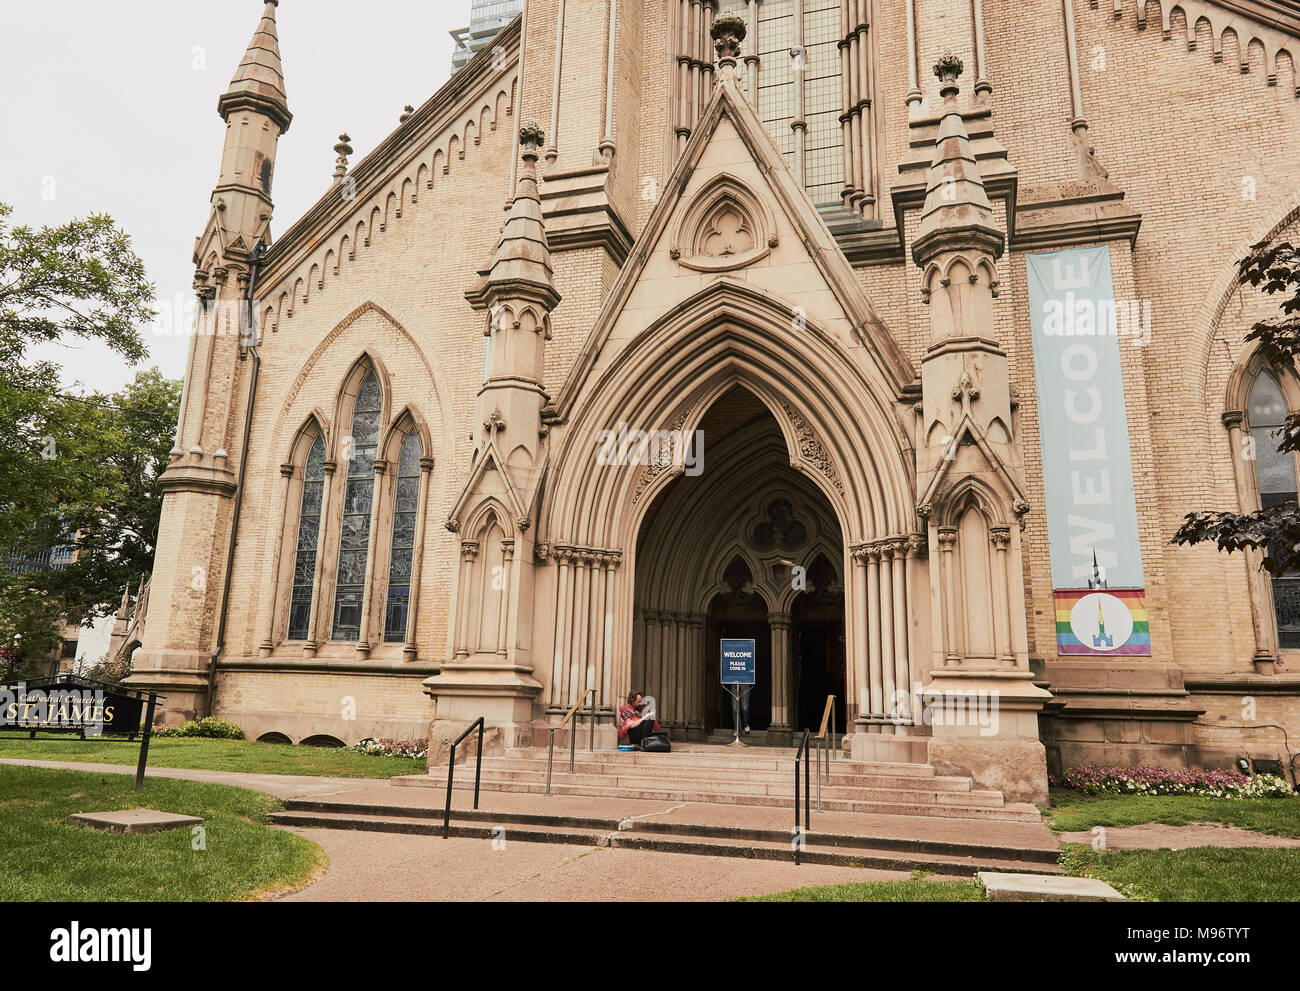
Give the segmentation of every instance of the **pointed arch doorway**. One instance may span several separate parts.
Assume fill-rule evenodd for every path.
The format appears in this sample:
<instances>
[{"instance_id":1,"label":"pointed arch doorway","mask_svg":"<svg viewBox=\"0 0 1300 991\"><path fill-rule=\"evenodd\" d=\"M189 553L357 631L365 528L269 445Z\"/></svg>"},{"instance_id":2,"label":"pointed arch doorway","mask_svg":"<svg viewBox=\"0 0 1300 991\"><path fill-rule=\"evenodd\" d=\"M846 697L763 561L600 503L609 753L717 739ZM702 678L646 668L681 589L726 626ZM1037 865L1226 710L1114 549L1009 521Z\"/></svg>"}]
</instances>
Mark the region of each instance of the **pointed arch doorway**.
<instances>
[{"instance_id":1,"label":"pointed arch doorway","mask_svg":"<svg viewBox=\"0 0 1300 991\"><path fill-rule=\"evenodd\" d=\"M695 442L701 470L680 476L663 488L646 512L638 535L634 595L632 687L657 697L661 721L679 738L704 740L732 729L730 702L718 684L719 641L723 636L756 640L758 682L751 696L750 719L752 742L786 744L797 729L815 728L828 693L844 696L846 668L843 598L844 539L835 511L815 482L793 467L782 430L766 404L742 385L734 385L715 400L700 422Z\"/></svg>"}]
</instances>

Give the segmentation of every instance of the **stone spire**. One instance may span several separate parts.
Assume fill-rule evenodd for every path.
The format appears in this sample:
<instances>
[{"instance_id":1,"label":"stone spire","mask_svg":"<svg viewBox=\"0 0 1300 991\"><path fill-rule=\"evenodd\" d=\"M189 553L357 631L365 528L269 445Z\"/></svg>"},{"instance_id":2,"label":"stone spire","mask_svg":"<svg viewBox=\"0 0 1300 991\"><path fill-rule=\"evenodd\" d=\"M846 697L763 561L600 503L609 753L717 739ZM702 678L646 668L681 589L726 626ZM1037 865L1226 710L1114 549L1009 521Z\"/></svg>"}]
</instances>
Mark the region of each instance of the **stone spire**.
<instances>
[{"instance_id":1,"label":"stone spire","mask_svg":"<svg viewBox=\"0 0 1300 991\"><path fill-rule=\"evenodd\" d=\"M276 121L282 134L287 131L292 119L288 106L279 47L275 16L279 0L267 0L261 20L227 91L219 100L218 109L224 119L229 120L231 113L240 109L252 109L262 112Z\"/></svg>"},{"instance_id":2,"label":"stone spire","mask_svg":"<svg viewBox=\"0 0 1300 991\"><path fill-rule=\"evenodd\" d=\"M544 133L535 121L528 121L520 129L521 155L523 162L514 199L482 291L489 305L502 298L525 299L541 304L548 312L558 303L560 296L554 285L551 261L538 190L536 166L539 151L544 141Z\"/></svg>"},{"instance_id":3,"label":"stone spire","mask_svg":"<svg viewBox=\"0 0 1300 991\"><path fill-rule=\"evenodd\" d=\"M948 49L933 69L940 82L944 104L936 141L935 152L928 175L927 194L913 246L913 259L922 266L941 252L957 249L984 250L995 259L1001 256L1005 237L996 222L957 102L959 90L957 80L963 71L963 62Z\"/></svg>"}]
</instances>

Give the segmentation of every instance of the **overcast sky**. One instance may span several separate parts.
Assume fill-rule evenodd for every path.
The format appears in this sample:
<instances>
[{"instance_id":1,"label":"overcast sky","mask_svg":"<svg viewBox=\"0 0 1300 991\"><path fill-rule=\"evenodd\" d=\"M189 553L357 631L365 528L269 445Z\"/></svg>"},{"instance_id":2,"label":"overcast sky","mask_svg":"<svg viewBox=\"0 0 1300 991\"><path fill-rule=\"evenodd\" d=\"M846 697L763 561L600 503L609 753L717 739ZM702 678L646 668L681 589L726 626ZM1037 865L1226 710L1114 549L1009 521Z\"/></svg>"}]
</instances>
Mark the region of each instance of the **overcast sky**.
<instances>
[{"instance_id":1,"label":"overcast sky","mask_svg":"<svg viewBox=\"0 0 1300 991\"><path fill-rule=\"evenodd\" d=\"M171 310L192 298L193 246L207 219L209 197L218 175L224 124L215 109L256 28L264 4L257 0L51 0L0 0L0 189L0 199L16 208L10 222L39 228L96 212L108 213L125 228L157 289L160 326L144 330L150 356L139 368L155 364L171 377L183 376L187 339L162 325ZM354 165L392 131L405 104L420 105L448 79L453 45L448 31L469 23L469 0L283 0L276 16L293 125L278 145L273 235L283 232L327 190L333 168L337 136L344 130L352 137ZM128 383L135 371L106 349L84 343L41 351L64 366L66 383L103 391Z\"/></svg>"}]
</instances>

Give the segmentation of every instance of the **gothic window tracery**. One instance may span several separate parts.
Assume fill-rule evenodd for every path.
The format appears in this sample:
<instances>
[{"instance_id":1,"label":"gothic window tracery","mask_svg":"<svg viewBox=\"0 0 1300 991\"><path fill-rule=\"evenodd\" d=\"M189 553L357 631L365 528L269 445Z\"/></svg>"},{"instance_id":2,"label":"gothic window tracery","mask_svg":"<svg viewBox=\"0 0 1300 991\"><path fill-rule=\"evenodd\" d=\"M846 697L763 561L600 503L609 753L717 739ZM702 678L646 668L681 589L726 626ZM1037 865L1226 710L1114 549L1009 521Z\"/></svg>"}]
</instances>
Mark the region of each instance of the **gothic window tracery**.
<instances>
[{"instance_id":1,"label":"gothic window tracery","mask_svg":"<svg viewBox=\"0 0 1300 991\"><path fill-rule=\"evenodd\" d=\"M315 591L315 574L320 528L324 482L324 440L318 433L310 448L304 468L304 479L300 501L298 533L293 566L288 629L287 636L289 640L308 640L312 602Z\"/></svg>"},{"instance_id":2,"label":"gothic window tracery","mask_svg":"<svg viewBox=\"0 0 1300 991\"><path fill-rule=\"evenodd\" d=\"M382 410L382 394L374 372L370 371L361 383L354 406L350 434L344 450L349 456L344 489L332 635L332 640L358 640L361 635L361 618L366 587L366 573L374 490L374 469Z\"/></svg>"},{"instance_id":3,"label":"gothic window tracery","mask_svg":"<svg viewBox=\"0 0 1300 991\"><path fill-rule=\"evenodd\" d=\"M1277 379L1267 371L1261 371L1256 377L1248 396L1247 417L1255 455L1255 477L1260 508L1297 501L1297 482L1296 459L1292 453L1279 451L1280 430L1285 424L1288 412L1287 400ZM1300 574L1290 573L1283 576L1270 578L1272 602L1278 635L1278 646L1283 649L1300 649Z\"/></svg>"},{"instance_id":4,"label":"gothic window tracery","mask_svg":"<svg viewBox=\"0 0 1300 991\"><path fill-rule=\"evenodd\" d=\"M414 430L408 434L401 447L394 488L394 507L387 598L385 610L385 642L402 642L406 639L410 609L410 592L418 509L422 450L419 438Z\"/></svg>"}]
</instances>

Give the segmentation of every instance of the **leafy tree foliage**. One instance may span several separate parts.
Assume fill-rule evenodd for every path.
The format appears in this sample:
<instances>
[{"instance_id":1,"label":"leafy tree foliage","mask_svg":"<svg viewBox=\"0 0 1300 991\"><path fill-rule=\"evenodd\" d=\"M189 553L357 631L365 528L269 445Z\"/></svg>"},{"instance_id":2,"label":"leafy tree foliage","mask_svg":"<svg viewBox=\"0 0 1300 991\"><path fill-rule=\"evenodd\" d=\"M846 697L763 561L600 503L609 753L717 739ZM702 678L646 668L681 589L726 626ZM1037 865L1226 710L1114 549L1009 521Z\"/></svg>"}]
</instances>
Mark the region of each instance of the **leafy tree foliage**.
<instances>
[{"instance_id":1,"label":"leafy tree foliage","mask_svg":"<svg viewBox=\"0 0 1300 991\"><path fill-rule=\"evenodd\" d=\"M172 441L179 387L153 370L139 374L133 384L113 396L76 397L65 393L58 364L32 356L33 347L53 341L90 340L101 342L134 365L147 356L139 328L153 319L153 289L127 235L108 216L96 215L59 226L36 229L10 224L12 208L0 202L0 480L0 642L22 633L20 661L48 653L59 642L58 627L63 616L74 621L108 612L118 601L126 580L150 569L160 503L155 482ZM83 541L77 562L64 571L41 566L40 554L68 542L75 534Z\"/></svg>"},{"instance_id":2,"label":"leafy tree foliage","mask_svg":"<svg viewBox=\"0 0 1300 991\"><path fill-rule=\"evenodd\" d=\"M1195 544L1212 541L1222 550L1230 552L1252 548L1264 550L1263 567L1276 577L1300 566L1300 509L1293 500L1249 512L1204 511L1188 513L1171 541L1180 544ZM1256 323L1244 339L1257 342L1267 361L1282 367L1291 367L1300 351L1300 252L1290 242L1255 244L1239 265L1240 280L1270 295L1284 295L1279 314ZM1300 452L1300 413L1289 413L1279 435L1278 451Z\"/></svg>"}]
</instances>

